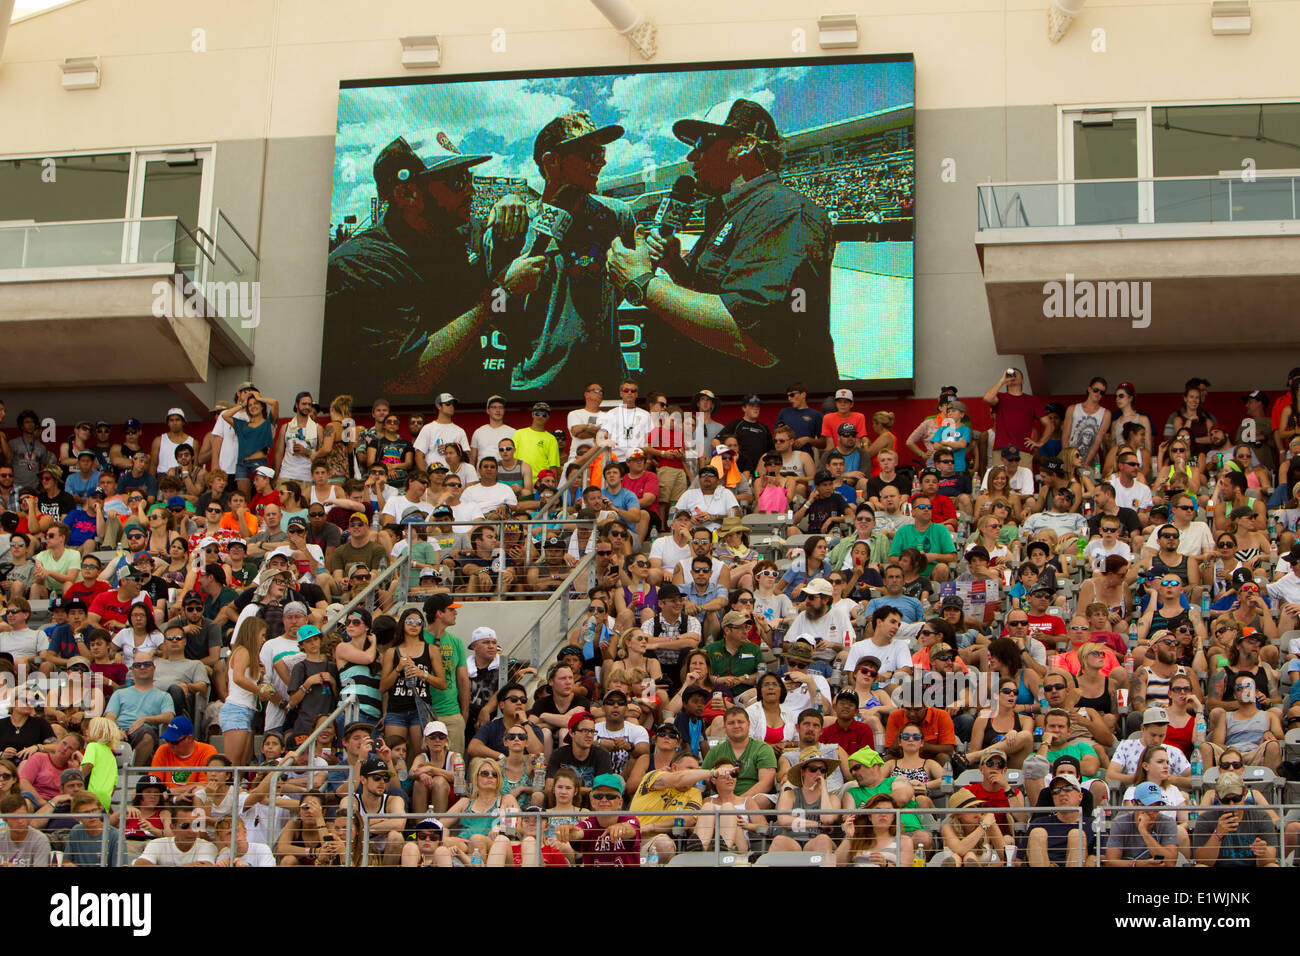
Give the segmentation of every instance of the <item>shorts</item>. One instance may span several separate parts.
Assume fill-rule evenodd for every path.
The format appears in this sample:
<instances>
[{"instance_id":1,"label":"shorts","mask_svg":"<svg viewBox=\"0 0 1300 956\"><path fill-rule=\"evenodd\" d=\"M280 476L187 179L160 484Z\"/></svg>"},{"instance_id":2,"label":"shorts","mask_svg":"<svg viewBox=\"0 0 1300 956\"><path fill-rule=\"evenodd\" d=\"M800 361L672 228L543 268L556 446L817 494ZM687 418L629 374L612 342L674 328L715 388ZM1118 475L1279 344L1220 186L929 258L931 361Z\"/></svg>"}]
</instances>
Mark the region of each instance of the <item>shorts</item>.
<instances>
[{"instance_id":1,"label":"shorts","mask_svg":"<svg viewBox=\"0 0 1300 956\"><path fill-rule=\"evenodd\" d=\"M423 727L425 723L421 718L418 709L413 708L409 711L389 711L383 718L382 726L386 729L391 727L398 728Z\"/></svg>"},{"instance_id":2,"label":"shorts","mask_svg":"<svg viewBox=\"0 0 1300 956\"><path fill-rule=\"evenodd\" d=\"M661 466L657 472L660 487L659 504L670 510L687 490L688 484L684 469L671 467Z\"/></svg>"},{"instance_id":3,"label":"shorts","mask_svg":"<svg viewBox=\"0 0 1300 956\"><path fill-rule=\"evenodd\" d=\"M247 460L241 460L237 463L234 476L236 480L251 480L254 472L257 468L268 464L268 460L264 457Z\"/></svg>"},{"instance_id":4,"label":"shorts","mask_svg":"<svg viewBox=\"0 0 1300 956\"><path fill-rule=\"evenodd\" d=\"M159 739L160 729L159 725L147 724L135 731L126 733L126 737L129 744L133 747L137 746L147 739L152 738L156 744Z\"/></svg>"},{"instance_id":5,"label":"shorts","mask_svg":"<svg viewBox=\"0 0 1300 956\"><path fill-rule=\"evenodd\" d=\"M218 719L219 727L223 733L233 731L243 731L252 732L255 715L255 710L229 702L222 704Z\"/></svg>"}]
</instances>

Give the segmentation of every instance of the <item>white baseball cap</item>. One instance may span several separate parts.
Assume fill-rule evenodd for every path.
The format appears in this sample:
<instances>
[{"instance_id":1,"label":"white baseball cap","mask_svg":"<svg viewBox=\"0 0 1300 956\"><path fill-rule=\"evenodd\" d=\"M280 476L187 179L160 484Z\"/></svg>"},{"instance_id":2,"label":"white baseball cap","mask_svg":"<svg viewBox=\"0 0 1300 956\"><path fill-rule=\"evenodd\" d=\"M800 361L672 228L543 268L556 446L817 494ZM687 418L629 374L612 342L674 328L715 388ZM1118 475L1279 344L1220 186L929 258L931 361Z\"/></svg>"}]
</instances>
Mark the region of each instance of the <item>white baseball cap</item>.
<instances>
[{"instance_id":1,"label":"white baseball cap","mask_svg":"<svg viewBox=\"0 0 1300 956\"><path fill-rule=\"evenodd\" d=\"M835 399L846 399L850 401L854 401L854 396L852 390L845 388L835 391Z\"/></svg>"},{"instance_id":2,"label":"white baseball cap","mask_svg":"<svg viewBox=\"0 0 1300 956\"><path fill-rule=\"evenodd\" d=\"M447 725L441 721L436 720L428 723L423 729L423 736L427 737L431 736L435 733L439 733L449 737Z\"/></svg>"},{"instance_id":3,"label":"white baseball cap","mask_svg":"<svg viewBox=\"0 0 1300 956\"><path fill-rule=\"evenodd\" d=\"M181 408L177 407L172 407L167 411L166 417L178 416L185 420L187 416Z\"/></svg>"},{"instance_id":4,"label":"white baseball cap","mask_svg":"<svg viewBox=\"0 0 1300 956\"><path fill-rule=\"evenodd\" d=\"M497 634L494 629L485 626L474 629L466 646L471 646L481 640L497 640Z\"/></svg>"}]
</instances>

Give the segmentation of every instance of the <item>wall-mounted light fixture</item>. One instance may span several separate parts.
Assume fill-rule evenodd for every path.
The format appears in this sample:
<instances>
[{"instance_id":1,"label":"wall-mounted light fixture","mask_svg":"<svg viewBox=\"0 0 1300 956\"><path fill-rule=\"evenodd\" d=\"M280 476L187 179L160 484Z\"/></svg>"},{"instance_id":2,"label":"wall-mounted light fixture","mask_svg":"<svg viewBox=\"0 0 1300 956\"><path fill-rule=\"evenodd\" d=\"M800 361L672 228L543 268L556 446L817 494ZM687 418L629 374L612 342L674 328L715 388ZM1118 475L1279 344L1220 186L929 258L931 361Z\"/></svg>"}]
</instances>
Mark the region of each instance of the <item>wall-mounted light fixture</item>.
<instances>
[{"instance_id":1,"label":"wall-mounted light fixture","mask_svg":"<svg viewBox=\"0 0 1300 956\"><path fill-rule=\"evenodd\" d=\"M62 87L67 90L77 90L98 89L101 84L101 77L100 58L96 56L66 58L60 65Z\"/></svg>"},{"instance_id":2,"label":"wall-mounted light fixture","mask_svg":"<svg viewBox=\"0 0 1300 956\"><path fill-rule=\"evenodd\" d=\"M401 61L403 66L409 69L434 68L439 67L441 63L441 53L439 37L434 35L400 37L402 49Z\"/></svg>"}]
</instances>

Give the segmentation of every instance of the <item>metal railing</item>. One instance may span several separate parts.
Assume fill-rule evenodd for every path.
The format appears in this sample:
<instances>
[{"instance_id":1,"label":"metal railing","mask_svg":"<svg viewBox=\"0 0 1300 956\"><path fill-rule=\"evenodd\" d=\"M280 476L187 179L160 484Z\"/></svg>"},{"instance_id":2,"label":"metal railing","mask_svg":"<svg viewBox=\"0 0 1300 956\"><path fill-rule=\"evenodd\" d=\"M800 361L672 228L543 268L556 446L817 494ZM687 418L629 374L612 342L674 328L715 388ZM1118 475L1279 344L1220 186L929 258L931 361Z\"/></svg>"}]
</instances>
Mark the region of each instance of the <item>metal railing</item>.
<instances>
[{"instance_id":1,"label":"metal railing","mask_svg":"<svg viewBox=\"0 0 1300 956\"><path fill-rule=\"evenodd\" d=\"M566 494L575 485L575 481L581 482L585 475L590 464L598 457L607 453L609 448L594 444L587 452L575 459L574 463L577 467L557 485L556 493L534 513L538 518L543 518L554 509L563 505ZM564 464L561 469L568 469L570 465Z\"/></svg>"},{"instance_id":2,"label":"metal railing","mask_svg":"<svg viewBox=\"0 0 1300 956\"><path fill-rule=\"evenodd\" d=\"M107 835L110 829L111 813L107 811L86 811L76 812L69 810L50 814L28 813L4 813L4 820L27 820L29 825L27 839L31 839L31 831L46 834L48 827L38 829L30 824L39 821L49 821L54 818L73 818L79 821L88 818L97 818L101 819L102 829L99 837L100 843L100 867L109 867L109 842ZM68 851L57 851L51 848L50 866L58 865L58 861L54 858L56 853L62 855ZM9 860L0 859L0 865L15 864L16 856ZM120 831L117 835L120 847L124 839Z\"/></svg>"}]
</instances>

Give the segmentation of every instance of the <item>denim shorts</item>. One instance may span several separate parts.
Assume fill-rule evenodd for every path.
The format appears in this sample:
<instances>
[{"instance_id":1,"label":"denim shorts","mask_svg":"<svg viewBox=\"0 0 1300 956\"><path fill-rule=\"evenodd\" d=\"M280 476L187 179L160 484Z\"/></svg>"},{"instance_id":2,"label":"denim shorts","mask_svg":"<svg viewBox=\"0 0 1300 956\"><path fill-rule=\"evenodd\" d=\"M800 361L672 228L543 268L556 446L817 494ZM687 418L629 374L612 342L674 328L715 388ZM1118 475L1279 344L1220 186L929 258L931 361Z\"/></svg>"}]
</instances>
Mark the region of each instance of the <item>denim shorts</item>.
<instances>
[{"instance_id":1,"label":"denim shorts","mask_svg":"<svg viewBox=\"0 0 1300 956\"><path fill-rule=\"evenodd\" d=\"M418 709L413 708L409 711L388 712L384 717L382 725L385 729L390 727L397 728L424 727L425 722L421 718Z\"/></svg>"},{"instance_id":2,"label":"denim shorts","mask_svg":"<svg viewBox=\"0 0 1300 956\"><path fill-rule=\"evenodd\" d=\"M268 459L263 458L248 460L241 460L237 463L234 476L235 480L251 480L253 474L257 468L269 464Z\"/></svg>"},{"instance_id":3,"label":"denim shorts","mask_svg":"<svg viewBox=\"0 0 1300 956\"><path fill-rule=\"evenodd\" d=\"M219 713L219 725L222 732L237 731L252 731L255 711L227 701L222 706Z\"/></svg>"}]
</instances>

